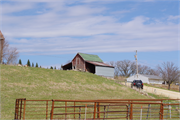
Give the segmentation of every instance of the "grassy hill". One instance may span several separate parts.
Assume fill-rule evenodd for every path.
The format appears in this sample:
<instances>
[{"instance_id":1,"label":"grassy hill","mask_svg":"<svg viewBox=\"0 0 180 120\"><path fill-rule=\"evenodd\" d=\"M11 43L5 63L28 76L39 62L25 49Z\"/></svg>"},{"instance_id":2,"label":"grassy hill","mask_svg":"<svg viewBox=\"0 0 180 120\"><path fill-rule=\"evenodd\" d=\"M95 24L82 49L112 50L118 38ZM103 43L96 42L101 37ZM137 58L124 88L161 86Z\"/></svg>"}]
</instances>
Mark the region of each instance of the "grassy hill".
<instances>
[{"instance_id":1,"label":"grassy hill","mask_svg":"<svg viewBox=\"0 0 180 120\"><path fill-rule=\"evenodd\" d=\"M131 89L124 86L119 85L112 81L90 73L81 72L73 71L67 71L47 69L39 68L11 66L5 65L1 65L1 82L0 80L1 86L1 119L14 119L14 112L15 100L16 98L39 99L93 99L133 99L137 98L142 99L147 97L142 95Z\"/></svg>"}]
</instances>

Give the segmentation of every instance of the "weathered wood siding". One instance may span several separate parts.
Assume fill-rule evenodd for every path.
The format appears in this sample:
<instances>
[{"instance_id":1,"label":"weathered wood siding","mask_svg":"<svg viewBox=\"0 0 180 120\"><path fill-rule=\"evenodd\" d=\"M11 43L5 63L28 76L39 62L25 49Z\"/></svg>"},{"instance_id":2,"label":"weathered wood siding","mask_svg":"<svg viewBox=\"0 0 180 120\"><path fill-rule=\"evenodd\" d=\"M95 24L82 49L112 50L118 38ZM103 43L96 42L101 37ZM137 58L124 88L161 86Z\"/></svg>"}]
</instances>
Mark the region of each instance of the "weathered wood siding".
<instances>
[{"instance_id":1,"label":"weathered wood siding","mask_svg":"<svg viewBox=\"0 0 180 120\"><path fill-rule=\"evenodd\" d=\"M85 63L81 56L80 56L78 53L72 61L72 65L73 69L80 69L84 71L85 69Z\"/></svg>"}]
</instances>

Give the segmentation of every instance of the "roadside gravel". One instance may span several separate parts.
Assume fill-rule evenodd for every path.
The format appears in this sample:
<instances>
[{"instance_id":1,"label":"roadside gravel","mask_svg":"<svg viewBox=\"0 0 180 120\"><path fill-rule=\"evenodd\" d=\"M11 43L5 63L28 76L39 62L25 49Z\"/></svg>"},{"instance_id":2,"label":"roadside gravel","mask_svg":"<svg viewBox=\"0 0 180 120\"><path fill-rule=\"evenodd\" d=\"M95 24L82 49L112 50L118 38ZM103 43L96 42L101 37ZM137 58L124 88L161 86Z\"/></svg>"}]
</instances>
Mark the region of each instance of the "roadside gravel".
<instances>
[{"instance_id":1,"label":"roadside gravel","mask_svg":"<svg viewBox=\"0 0 180 120\"><path fill-rule=\"evenodd\" d=\"M167 97L171 99L180 99L180 93L167 90L165 90L157 88L146 86L144 85L143 91L144 91L148 93L152 93L157 95L161 95ZM122 83L125 85L129 87L131 86L131 83Z\"/></svg>"}]
</instances>

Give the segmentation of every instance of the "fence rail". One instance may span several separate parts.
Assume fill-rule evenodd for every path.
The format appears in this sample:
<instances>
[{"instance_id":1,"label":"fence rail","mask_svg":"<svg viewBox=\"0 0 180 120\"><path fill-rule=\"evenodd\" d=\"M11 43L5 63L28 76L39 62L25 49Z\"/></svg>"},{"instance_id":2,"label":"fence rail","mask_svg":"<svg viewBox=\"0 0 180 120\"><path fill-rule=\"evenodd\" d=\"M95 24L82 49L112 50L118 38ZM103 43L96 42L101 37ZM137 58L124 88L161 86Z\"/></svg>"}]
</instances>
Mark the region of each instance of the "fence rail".
<instances>
[{"instance_id":1,"label":"fence rail","mask_svg":"<svg viewBox=\"0 0 180 120\"><path fill-rule=\"evenodd\" d=\"M27 100L24 98L20 99L16 99L15 106L15 114L14 119L52 119L50 120L56 119L61 120L59 119L64 119L71 120L69 119L88 120L93 120L104 119L102 120L111 119L118 119L131 120L136 119L141 120L148 119L155 120L160 119L158 120L169 119L180 119L180 99L115 99L93 100Z\"/></svg>"}]
</instances>

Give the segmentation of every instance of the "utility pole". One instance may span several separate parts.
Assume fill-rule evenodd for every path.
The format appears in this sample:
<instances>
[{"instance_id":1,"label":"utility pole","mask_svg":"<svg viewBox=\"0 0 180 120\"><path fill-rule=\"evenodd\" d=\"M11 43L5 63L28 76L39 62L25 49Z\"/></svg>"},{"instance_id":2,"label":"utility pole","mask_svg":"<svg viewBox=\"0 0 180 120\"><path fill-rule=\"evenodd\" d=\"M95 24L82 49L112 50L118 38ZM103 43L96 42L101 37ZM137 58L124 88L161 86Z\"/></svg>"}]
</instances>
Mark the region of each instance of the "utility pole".
<instances>
[{"instance_id":1,"label":"utility pole","mask_svg":"<svg viewBox=\"0 0 180 120\"><path fill-rule=\"evenodd\" d=\"M137 54L137 49L136 51L135 59L136 61L136 71L137 73L136 74L138 79L138 67Z\"/></svg>"}]
</instances>

